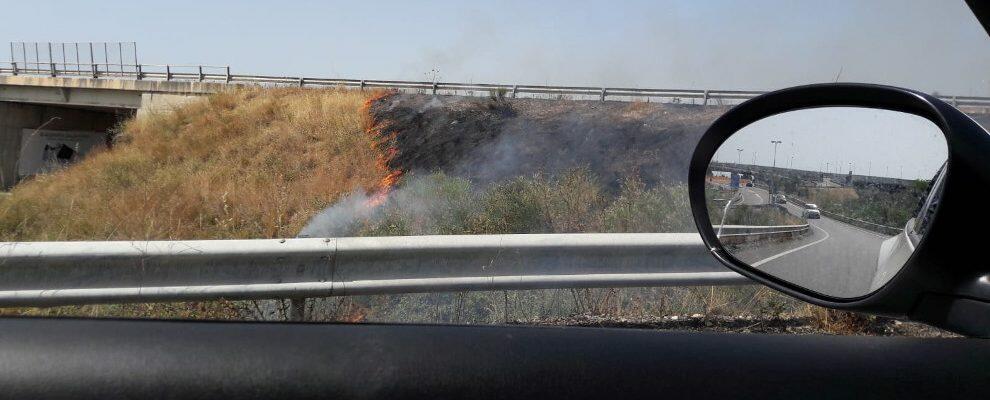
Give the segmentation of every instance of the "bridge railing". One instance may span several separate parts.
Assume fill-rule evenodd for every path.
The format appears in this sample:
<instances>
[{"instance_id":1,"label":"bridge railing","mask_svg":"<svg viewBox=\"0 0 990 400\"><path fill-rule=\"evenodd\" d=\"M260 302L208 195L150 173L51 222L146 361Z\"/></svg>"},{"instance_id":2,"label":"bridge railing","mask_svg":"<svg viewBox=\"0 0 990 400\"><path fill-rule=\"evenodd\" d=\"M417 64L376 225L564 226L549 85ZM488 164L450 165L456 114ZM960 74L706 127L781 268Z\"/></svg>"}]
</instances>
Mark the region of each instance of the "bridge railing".
<instances>
[{"instance_id":1,"label":"bridge railing","mask_svg":"<svg viewBox=\"0 0 990 400\"><path fill-rule=\"evenodd\" d=\"M510 97L591 98L624 101L653 98L673 102L684 102L725 105L733 104L765 93L765 91L700 89L665 89L577 86L523 85L419 81L345 79L283 76L232 74L229 66L159 64L85 63L12 61L0 66L0 74L15 75L41 75L55 77L70 77L178 81L192 81L308 87L381 88L437 94L495 95ZM939 95L940 98L958 107L972 107L982 112L990 109L990 97Z\"/></svg>"},{"instance_id":2,"label":"bridge railing","mask_svg":"<svg viewBox=\"0 0 990 400\"><path fill-rule=\"evenodd\" d=\"M156 64L128 64L106 63L82 64L84 63L10 62L11 68L0 68L0 73L15 75L41 75L53 77L117 78L138 79L197 81L231 82L230 66L190 65Z\"/></svg>"}]
</instances>

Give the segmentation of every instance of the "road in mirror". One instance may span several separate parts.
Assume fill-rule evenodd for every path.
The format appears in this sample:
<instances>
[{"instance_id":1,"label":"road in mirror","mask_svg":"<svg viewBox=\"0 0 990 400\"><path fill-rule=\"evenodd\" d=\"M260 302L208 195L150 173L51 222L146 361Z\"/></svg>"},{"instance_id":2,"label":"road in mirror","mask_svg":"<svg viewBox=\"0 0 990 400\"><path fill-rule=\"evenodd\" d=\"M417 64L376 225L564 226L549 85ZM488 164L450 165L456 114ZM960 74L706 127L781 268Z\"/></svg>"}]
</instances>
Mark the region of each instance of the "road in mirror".
<instances>
[{"instance_id":1,"label":"road in mirror","mask_svg":"<svg viewBox=\"0 0 990 400\"><path fill-rule=\"evenodd\" d=\"M923 117L894 111L849 107L828 107L793 111L765 118L740 130L721 145L710 164L706 184L707 205L712 224L722 244L733 256L755 268L802 287L833 297L848 298L869 294L883 285L903 266L924 233L941 188L939 177L947 157L945 138L938 127Z\"/></svg>"}]
</instances>

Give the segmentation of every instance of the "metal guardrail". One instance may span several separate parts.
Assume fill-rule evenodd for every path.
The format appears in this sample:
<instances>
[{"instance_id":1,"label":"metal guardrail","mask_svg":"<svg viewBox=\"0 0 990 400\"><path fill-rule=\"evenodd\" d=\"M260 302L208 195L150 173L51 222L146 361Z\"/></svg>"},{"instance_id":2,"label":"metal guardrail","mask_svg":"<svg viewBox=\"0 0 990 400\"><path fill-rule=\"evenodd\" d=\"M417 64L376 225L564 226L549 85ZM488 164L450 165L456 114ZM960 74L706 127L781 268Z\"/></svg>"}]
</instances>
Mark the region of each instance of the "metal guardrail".
<instances>
[{"instance_id":1,"label":"metal guardrail","mask_svg":"<svg viewBox=\"0 0 990 400\"><path fill-rule=\"evenodd\" d=\"M798 235L802 235L808 232L810 228L810 224L802 224L800 225L755 226L735 225L726 225L721 227L715 226L716 231L721 233L718 237L723 244L736 244L764 240L776 240L793 238Z\"/></svg>"},{"instance_id":2,"label":"metal guardrail","mask_svg":"<svg viewBox=\"0 0 990 400\"><path fill-rule=\"evenodd\" d=\"M824 215L850 225L856 226L865 229L875 232L887 235L896 235L902 232L903 229L880 224L849 217L836 213L823 210L818 210Z\"/></svg>"},{"instance_id":3,"label":"metal guardrail","mask_svg":"<svg viewBox=\"0 0 990 400\"><path fill-rule=\"evenodd\" d=\"M809 224L800 224L798 225L770 225L766 226L746 225L726 225L720 227L725 234L735 235L733 234L761 234L781 232L791 232L809 228ZM716 225L712 227L718 231L719 227Z\"/></svg>"},{"instance_id":4,"label":"metal guardrail","mask_svg":"<svg viewBox=\"0 0 990 400\"><path fill-rule=\"evenodd\" d=\"M600 99L625 100L649 98L670 99L675 102L700 100L701 104L708 105L710 101L720 104L731 104L766 93L766 91L742 90L660 89L638 88L574 86L526 85L388 80L372 80L233 74L229 66L185 65L161 64L136 64L48 62L23 62L11 61L0 67L0 74L17 75L41 75L53 77L71 77L177 81L217 82L239 84L262 84L307 87L381 88L385 89L412 90L437 94L456 94L463 93L503 94L508 97L545 95L549 97L580 96ZM990 97L938 95L938 97L958 107L969 107L990 108Z\"/></svg>"},{"instance_id":5,"label":"metal guardrail","mask_svg":"<svg viewBox=\"0 0 990 400\"><path fill-rule=\"evenodd\" d=\"M879 233L889 235L896 235L903 231L903 229L861 220L849 217L839 214L819 209L821 214L837 220L846 224L855 226L860 228ZM787 201L799 207L805 208L807 203L793 196L788 196Z\"/></svg>"},{"instance_id":6,"label":"metal guardrail","mask_svg":"<svg viewBox=\"0 0 990 400\"><path fill-rule=\"evenodd\" d=\"M232 299L276 299L400 293L523 289L713 285L744 285L752 281L726 269L712 257L696 233L655 234L570 234L433 236L126 242L0 242L0 307Z\"/></svg>"}]
</instances>

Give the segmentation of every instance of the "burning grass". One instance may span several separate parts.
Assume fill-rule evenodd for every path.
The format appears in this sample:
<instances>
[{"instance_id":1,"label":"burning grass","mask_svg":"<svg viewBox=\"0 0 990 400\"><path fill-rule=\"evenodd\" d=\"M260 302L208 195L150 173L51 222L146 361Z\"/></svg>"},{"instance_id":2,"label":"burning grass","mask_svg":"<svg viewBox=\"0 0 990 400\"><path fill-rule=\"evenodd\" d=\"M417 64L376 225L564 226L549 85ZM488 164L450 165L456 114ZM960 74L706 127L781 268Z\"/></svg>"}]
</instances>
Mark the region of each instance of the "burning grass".
<instances>
[{"instance_id":1,"label":"burning grass","mask_svg":"<svg viewBox=\"0 0 990 400\"><path fill-rule=\"evenodd\" d=\"M378 183L367 203L367 207L376 207L384 203L388 195L397 184L404 173L401 169L393 168L391 163L399 152L395 144L395 139L399 132L388 129L388 120L375 120L372 116L371 108L375 103L395 94L395 91L380 91L369 97L363 104L361 114L365 119L365 131L371 143L372 150L377 154L376 165L380 171L388 171Z\"/></svg>"},{"instance_id":2,"label":"burning grass","mask_svg":"<svg viewBox=\"0 0 990 400\"><path fill-rule=\"evenodd\" d=\"M294 236L312 215L355 189L376 190L392 173L382 169L383 165L365 129L364 105L369 94L356 91L246 88L212 95L169 112L142 116L124 123L113 150L97 154L70 168L20 184L5 198L0 200L0 239L7 241L46 240L193 239L265 238Z\"/></svg>"}]
</instances>

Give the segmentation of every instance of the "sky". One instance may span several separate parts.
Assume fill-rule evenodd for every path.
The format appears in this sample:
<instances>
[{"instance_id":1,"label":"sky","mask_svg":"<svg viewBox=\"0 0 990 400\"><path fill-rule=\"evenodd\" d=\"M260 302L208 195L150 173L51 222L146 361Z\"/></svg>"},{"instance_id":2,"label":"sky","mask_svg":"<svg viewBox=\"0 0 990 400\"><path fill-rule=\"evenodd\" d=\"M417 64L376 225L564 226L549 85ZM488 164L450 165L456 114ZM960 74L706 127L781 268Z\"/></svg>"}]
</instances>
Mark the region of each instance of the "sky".
<instances>
[{"instance_id":1,"label":"sky","mask_svg":"<svg viewBox=\"0 0 990 400\"><path fill-rule=\"evenodd\" d=\"M839 81L883 83L942 94L990 96L990 40L961 0L863 1L515 1L196 1L174 0L164 3L109 0L94 2L36 0L4 4L5 21L0 26L0 41L134 41L142 63L230 65L234 73L339 78L423 80L431 78L436 69L440 80L481 83L577 85L689 89L736 89L769 90L806 83Z\"/></svg>"},{"instance_id":2,"label":"sky","mask_svg":"<svg viewBox=\"0 0 990 400\"><path fill-rule=\"evenodd\" d=\"M771 116L755 122L738 131L719 147L716 157L717 161L782 167L845 174L852 170L853 174L909 179L931 179L947 158L947 145L941 130L932 122L920 116L893 111L851 107L828 107L793 111ZM781 141L776 146L776 160L774 160L774 144L770 141Z\"/></svg>"}]
</instances>

